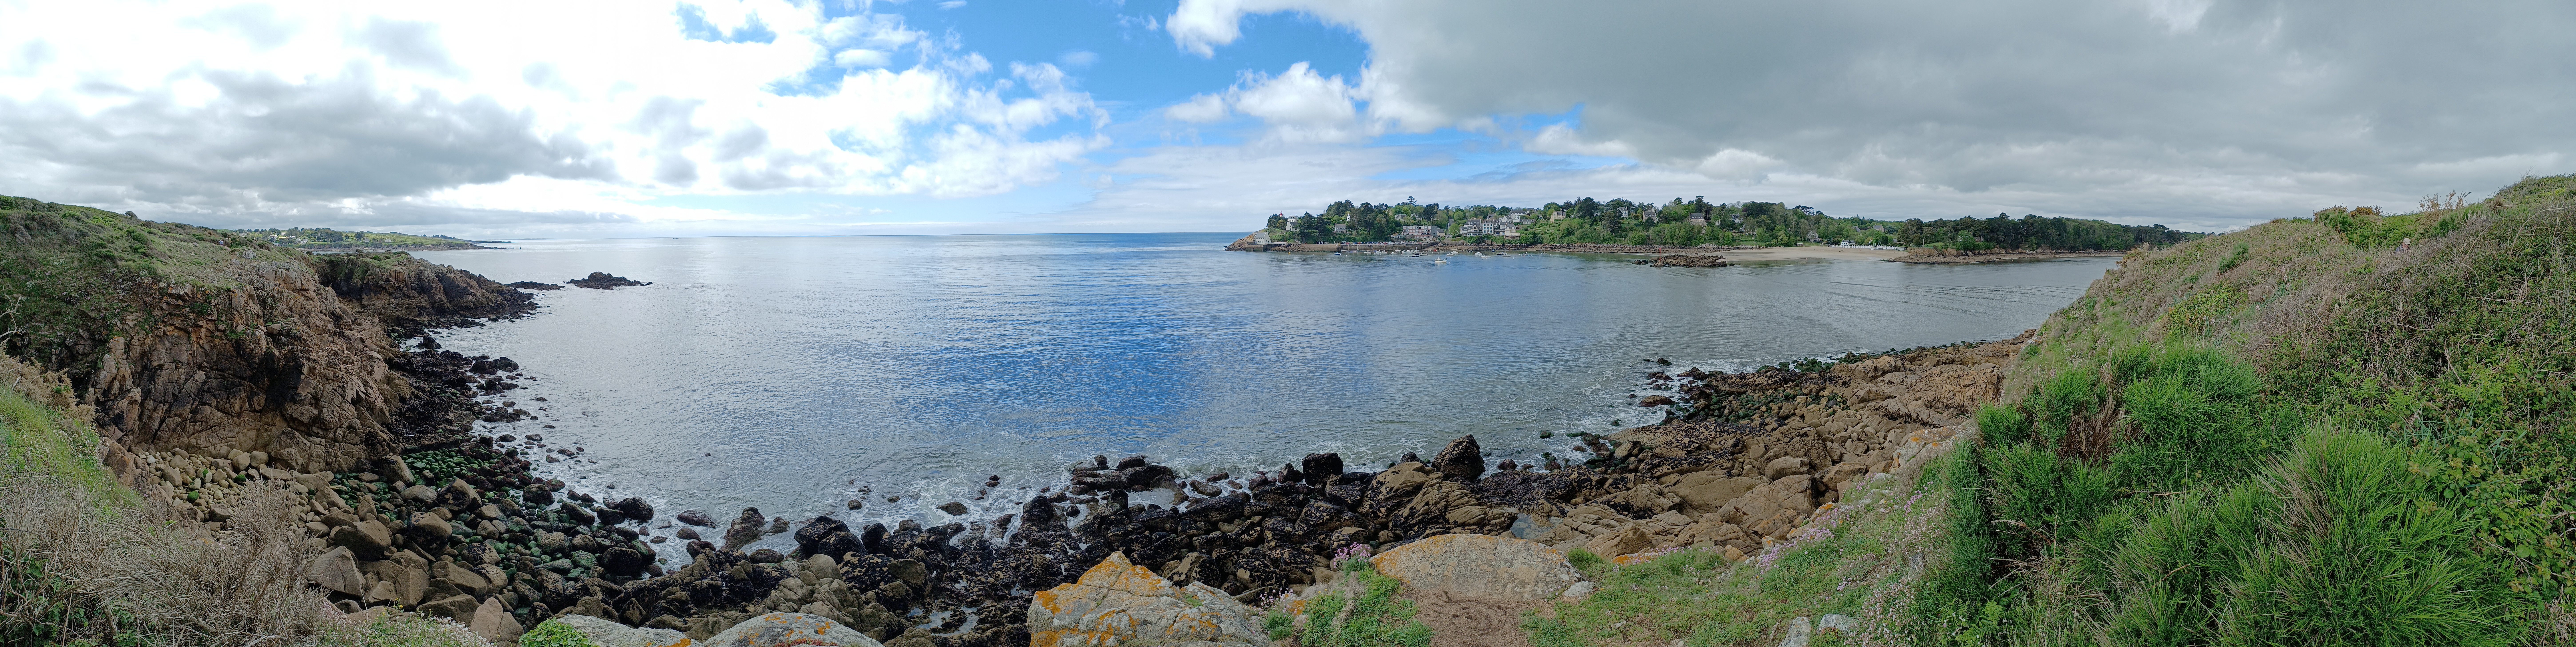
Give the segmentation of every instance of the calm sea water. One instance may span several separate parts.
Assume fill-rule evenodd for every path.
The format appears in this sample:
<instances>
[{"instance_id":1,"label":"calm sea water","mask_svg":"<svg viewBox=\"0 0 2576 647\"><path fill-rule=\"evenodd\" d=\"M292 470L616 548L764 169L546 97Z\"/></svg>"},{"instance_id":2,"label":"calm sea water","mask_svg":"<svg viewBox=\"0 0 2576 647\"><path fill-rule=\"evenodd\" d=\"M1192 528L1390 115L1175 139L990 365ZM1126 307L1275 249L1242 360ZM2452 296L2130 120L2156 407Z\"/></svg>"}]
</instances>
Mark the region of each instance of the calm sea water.
<instances>
[{"instance_id":1,"label":"calm sea water","mask_svg":"<svg viewBox=\"0 0 2576 647\"><path fill-rule=\"evenodd\" d=\"M516 358L534 379L507 397L548 417L498 428L587 449L587 461L546 466L565 479L650 500L667 512L698 507L724 517L746 505L798 519L829 511L849 519L950 521L931 506L964 499L977 517L1013 511L1035 487L1063 482L1065 463L1099 454L1143 453L1196 473L1275 466L1315 451L1339 451L1354 465L1385 464L1408 450L1430 454L1451 438L1472 432L1499 459L1529 460L1570 446L1562 431L1602 431L1651 418L1624 399L1647 372L1696 366L1740 370L1785 359L2013 336L2070 302L2113 261L2089 259L1967 266L1921 266L1871 261L1763 261L1730 268L1646 268L1614 255L1529 254L1431 257L1224 252L1234 233L895 237L753 237L523 242L509 249L418 254L502 281L563 281L598 270L655 283L644 287L540 293L540 316L442 333L451 350ZM995 473L1004 483L983 501L971 500ZM842 510L867 487L864 511ZM1669 369L1639 360L1670 357Z\"/></svg>"}]
</instances>

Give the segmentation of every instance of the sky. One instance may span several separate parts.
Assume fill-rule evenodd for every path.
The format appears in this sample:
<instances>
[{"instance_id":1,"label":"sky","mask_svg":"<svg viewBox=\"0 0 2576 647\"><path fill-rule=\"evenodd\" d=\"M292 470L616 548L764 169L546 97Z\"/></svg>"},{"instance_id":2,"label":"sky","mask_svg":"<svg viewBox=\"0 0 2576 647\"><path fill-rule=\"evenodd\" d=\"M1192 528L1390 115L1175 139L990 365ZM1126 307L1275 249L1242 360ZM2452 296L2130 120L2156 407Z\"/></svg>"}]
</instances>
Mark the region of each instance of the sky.
<instances>
[{"instance_id":1,"label":"sky","mask_svg":"<svg viewBox=\"0 0 2576 647\"><path fill-rule=\"evenodd\" d=\"M1878 219L2040 214L2218 232L2340 204L2410 208L2425 196L2458 191L2475 198L2524 176L2576 173L2576 3L2557 0L2456 3L2346 1L2104 0L1545 2L1522 0L736 0L386 3L0 0L0 193L224 228L327 227L495 239L665 236L1250 231L1270 214L1319 211L1332 200L1526 206L1577 199L1776 201Z\"/></svg>"}]
</instances>

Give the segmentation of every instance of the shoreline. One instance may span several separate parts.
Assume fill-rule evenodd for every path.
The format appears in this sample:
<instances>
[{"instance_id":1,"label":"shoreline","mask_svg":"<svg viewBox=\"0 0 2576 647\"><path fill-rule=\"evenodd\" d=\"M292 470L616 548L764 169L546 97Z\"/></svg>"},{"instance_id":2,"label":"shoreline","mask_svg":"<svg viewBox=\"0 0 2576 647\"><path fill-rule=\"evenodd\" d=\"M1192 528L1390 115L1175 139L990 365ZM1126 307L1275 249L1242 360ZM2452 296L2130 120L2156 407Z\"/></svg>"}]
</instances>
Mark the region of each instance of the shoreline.
<instances>
[{"instance_id":1,"label":"shoreline","mask_svg":"<svg viewBox=\"0 0 2576 647\"><path fill-rule=\"evenodd\" d=\"M2070 258L2117 257L2125 255L2127 251L2096 251L2092 252L2008 252L1984 254L1952 255L1920 255L1910 254L1883 259L1892 262L1915 264L1968 264Z\"/></svg>"},{"instance_id":2,"label":"shoreline","mask_svg":"<svg viewBox=\"0 0 2576 647\"><path fill-rule=\"evenodd\" d=\"M1908 255L1904 250L1819 246L1783 247L1738 246L1699 246L1695 247L1589 244L1487 245L1450 243L1278 243L1263 245L1250 243L1246 238L1226 247L1228 251L1329 253L1336 252L1369 251L1438 253L1467 252L1574 253L1659 256L1677 254L1724 254L1731 260L1892 260Z\"/></svg>"},{"instance_id":3,"label":"shoreline","mask_svg":"<svg viewBox=\"0 0 2576 647\"><path fill-rule=\"evenodd\" d=\"M220 523L263 481L299 484L313 494L322 532L308 541L324 562L348 567L326 581L344 613L386 606L488 626L509 615L507 637L552 618L579 614L703 639L764 613L793 611L829 618L882 641L938 638L948 645L1026 645L1031 595L1074 580L1115 552L1178 586L1204 584L1246 603L1299 593L1326 581L1333 552L1360 543L1379 553L1425 538L1456 534L1510 536L1613 556L1695 545L1737 556L1754 554L1828 510L1852 477L1901 469L1949 436L1966 409L1897 396L1914 407L1862 414L1823 405L1869 376L1911 368L1932 377L1898 389L1947 383L1940 357L2019 343L2015 341L1858 356L1822 373L1767 369L1744 373L1660 372L1645 376L1634 405L1664 420L1607 434L1569 433L1540 466L1487 461L1474 435L1459 437L1431 457L1408 454L1389 470L1345 465L1339 453L1323 453L1248 474L1194 474L1143 456L1098 456L1066 466L1065 476L1014 473L1012 480L1046 482L1006 515L929 525L912 517L854 526L835 510L800 521L750 508L731 515L667 500L663 506L574 483L578 467L545 468L536 462L580 461L585 449L498 425L545 418L550 404L512 388L530 374L514 361L422 344L397 356L397 367L420 391L407 409L421 420L467 417L476 425L439 438L411 437L365 462L367 472L302 474L268 468L255 453L219 459L178 452L148 452L143 469L152 495L211 492L203 512L182 516ZM1877 432L1824 438L1805 424L1835 417ZM754 548L753 544L783 533L794 547ZM191 485L183 476L204 470L216 476ZM675 542L685 558L660 554Z\"/></svg>"},{"instance_id":4,"label":"shoreline","mask_svg":"<svg viewBox=\"0 0 2576 647\"><path fill-rule=\"evenodd\" d=\"M1757 419L1752 410L1812 413L1802 402L1850 376L1769 369L1744 373L1707 373L1694 369L1675 375L1651 374L1643 385L1673 394L1645 396L1637 406L1664 413L1664 421L1603 435L1575 433L1545 466L1485 462L1473 434L1459 438L1430 458L1409 454L1392 469L1346 471L1339 453L1313 454L1274 470L1191 475L1145 456L1098 456L1067 466L1065 482L1040 474L1013 474L1011 480L1048 482L1008 515L927 526L911 518L856 527L829 512L799 523L750 509L708 523L636 525L630 539L684 541L687 565L651 566L653 577L612 578L552 613L592 615L640 626L679 630L698 640L766 610L792 610L833 618L885 642L919 634L943 636L960 645L1025 645L1030 593L1075 580L1092 565L1117 552L1179 586L1203 582L1248 603L1292 593L1332 578L1322 573L1335 550L1357 542L1381 551L1446 533L1499 535L1631 553L1636 536L1653 545L1685 538L1747 556L1813 517L1811 507L1833 502L1839 483L1817 482L1800 514L1778 519L1720 515L1704 523L1627 515L1618 497L1662 497L1660 514L1682 511L1678 475L1721 470L1734 480L1769 469L1762 449L1788 419ZM835 592L801 592L731 575L740 567L779 569L785 580L810 575L845 583ZM675 603L672 593L708 582L755 589L746 598ZM1659 522L1604 544L1597 531L1623 523ZM751 549L751 543L792 531L794 550ZM1906 433L1958 420L1934 416L1888 427ZM1826 452L1808 459L1822 476L1826 466L1862 458ZM595 494L556 485L566 499L590 502ZM1894 357L1947 352L1955 346L1903 351ZM537 442L523 438L497 446L506 453ZM477 429L476 435L493 439L500 430ZM617 509L623 502L582 509Z\"/></svg>"}]
</instances>

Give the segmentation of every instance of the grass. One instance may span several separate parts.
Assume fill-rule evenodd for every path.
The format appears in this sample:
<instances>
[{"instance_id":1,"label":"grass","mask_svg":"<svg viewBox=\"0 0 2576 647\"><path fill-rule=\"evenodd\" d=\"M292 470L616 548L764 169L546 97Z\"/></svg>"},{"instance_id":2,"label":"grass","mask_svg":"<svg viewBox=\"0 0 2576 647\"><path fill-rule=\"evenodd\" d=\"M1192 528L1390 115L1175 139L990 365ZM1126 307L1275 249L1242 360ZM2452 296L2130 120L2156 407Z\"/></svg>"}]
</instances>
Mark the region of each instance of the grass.
<instances>
[{"instance_id":1,"label":"grass","mask_svg":"<svg viewBox=\"0 0 2576 647\"><path fill-rule=\"evenodd\" d=\"M1963 645L2566 644L2576 641L2567 601L2576 555L2576 441L2559 433L2576 402L2576 241L2576 177L2528 178L2477 204L2452 196L2429 198L2415 214L2340 207L2166 250L2135 253L2049 322L2006 380L2006 401L1976 413L1984 444L1955 454L1936 485L1953 493L1945 542L1954 551L1924 578L1899 625L1910 643Z\"/></svg>"},{"instance_id":2,"label":"grass","mask_svg":"<svg viewBox=\"0 0 2576 647\"><path fill-rule=\"evenodd\" d=\"M1338 590L1319 596L1304 608L1309 620L1304 630L1296 636L1297 644L1306 647L1379 647L1383 646L1424 647L1429 645L1433 632L1429 627L1412 619L1415 614L1414 603L1398 597L1401 581L1379 574L1366 560L1351 560L1344 566L1343 577L1351 583Z\"/></svg>"},{"instance_id":3,"label":"grass","mask_svg":"<svg viewBox=\"0 0 2576 647\"><path fill-rule=\"evenodd\" d=\"M522 647L593 647L587 637L570 626L553 620L547 620L530 629L521 636L518 643Z\"/></svg>"},{"instance_id":4,"label":"grass","mask_svg":"<svg viewBox=\"0 0 2576 647\"><path fill-rule=\"evenodd\" d=\"M1912 564L1942 550L1933 527L1950 497L1933 489L1911 494L1884 481L1876 488L1852 492L1854 500L1869 497L1873 505L1838 508L1790 539L1741 562L1730 562L1717 552L1688 548L1624 567L1598 569L1596 592L1579 602L1556 602L1552 617L1533 613L1523 620L1534 644L1546 647L1629 644L1735 645L1756 641L1777 643L1777 629L1796 617L1839 613L1863 619L1862 635L1827 634L1811 645L1881 644L1895 639L1888 633L1911 589Z\"/></svg>"}]
</instances>

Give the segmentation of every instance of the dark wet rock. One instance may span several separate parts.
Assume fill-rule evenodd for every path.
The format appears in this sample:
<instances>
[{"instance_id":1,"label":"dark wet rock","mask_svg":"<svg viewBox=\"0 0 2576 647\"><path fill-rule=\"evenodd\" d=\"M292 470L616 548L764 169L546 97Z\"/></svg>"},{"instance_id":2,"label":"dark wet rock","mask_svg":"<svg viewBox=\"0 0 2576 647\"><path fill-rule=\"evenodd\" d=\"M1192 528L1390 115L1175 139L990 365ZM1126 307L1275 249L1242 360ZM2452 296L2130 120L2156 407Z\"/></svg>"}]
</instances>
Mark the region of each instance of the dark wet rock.
<instances>
[{"instance_id":1,"label":"dark wet rock","mask_svg":"<svg viewBox=\"0 0 2576 647\"><path fill-rule=\"evenodd\" d=\"M1643 407L1670 406L1677 403L1673 398L1662 395L1652 395L1640 399L1636 406Z\"/></svg>"},{"instance_id":2,"label":"dark wet rock","mask_svg":"<svg viewBox=\"0 0 2576 647\"><path fill-rule=\"evenodd\" d=\"M560 504L557 509L569 521L577 525L590 525L596 523L597 517L587 509L571 501L565 501Z\"/></svg>"},{"instance_id":3,"label":"dark wet rock","mask_svg":"<svg viewBox=\"0 0 2576 647\"><path fill-rule=\"evenodd\" d=\"M1320 453L1306 455L1301 462L1304 474L1304 480L1308 485L1321 486L1334 477L1344 473L1344 463L1338 453Z\"/></svg>"},{"instance_id":4,"label":"dark wet rock","mask_svg":"<svg viewBox=\"0 0 2576 647\"><path fill-rule=\"evenodd\" d=\"M1467 435L1452 441L1428 464L1432 469L1446 478L1455 480L1472 481L1482 476L1486 469L1481 450L1473 435Z\"/></svg>"},{"instance_id":5,"label":"dark wet rock","mask_svg":"<svg viewBox=\"0 0 2576 647\"><path fill-rule=\"evenodd\" d=\"M1176 473L1168 466L1150 464L1121 470L1121 477L1125 485L1131 487L1146 488L1157 487L1162 483L1173 478Z\"/></svg>"},{"instance_id":6,"label":"dark wet rock","mask_svg":"<svg viewBox=\"0 0 2576 647\"><path fill-rule=\"evenodd\" d=\"M717 526L716 521L705 512L698 510L687 510L678 514L675 519L681 523L694 526L712 528Z\"/></svg>"},{"instance_id":7,"label":"dark wet rock","mask_svg":"<svg viewBox=\"0 0 2576 647\"><path fill-rule=\"evenodd\" d=\"M506 284L511 287L528 290L549 291L562 289L563 286L558 284L537 282L533 281L518 281Z\"/></svg>"},{"instance_id":8,"label":"dark wet rock","mask_svg":"<svg viewBox=\"0 0 2576 647\"><path fill-rule=\"evenodd\" d=\"M1373 475L1368 473L1343 473L1335 476L1324 484L1323 493L1327 500L1343 506L1357 508L1365 501Z\"/></svg>"},{"instance_id":9,"label":"dark wet rock","mask_svg":"<svg viewBox=\"0 0 2576 647\"><path fill-rule=\"evenodd\" d=\"M773 549L763 548L752 552L749 556L750 561L763 564L775 564L784 561L786 556Z\"/></svg>"},{"instance_id":10,"label":"dark wet rock","mask_svg":"<svg viewBox=\"0 0 2576 647\"><path fill-rule=\"evenodd\" d=\"M601 554L598 562L602 570L612 575L631 577L642 573L650 561L643 553L629 547L614 547Z\"/></svg>"},{"instance_id":11,"label":"dark wet rock","mask_svg":"<svg viewBox=\"0 0 2576 647\"><path fill-rule=\"evenodd\" d=\"M1147 466L1150 462L1147 457L1142 455L1132 455L1121 458L1115 465L1115 469L1120 470L1126 470Z\"/></svg>"},{"instance_id":12,"label":"dark wet rock","mask_svg":"<svg viewBox=\"0 0 2576 647\"><path fill-rule=\"evenodd\" d=\"M963 515L967 513L969 509L966 505L961 502L955 501L950 501L937 506L936 509L944 513L951 515Z\"/></svg>"},{"instance_id":13,"label":"dark wet rock","mask_svg":"<svg viewBox=\"0 0 2576 647\"><path fill-rule=\"evenodd\" d=\"M763 535L761 531L766 519L757 508L745 508L725 533L723 547L729 550L739 548L758 540Z\"/></svg>"},{"instance_id":14,"label":"dark wet rock","mask_svg":"<svg viewBox=\"0 0 2576 647\"><path fill-rule=\"evenodd\" d=\"M802 558L818 555L830 556L836 559L845 554L869 552L866 547L844 522L825 516L818 516L796 531L794 537L798 546L795 556Z\"/></svg>"},{"instance_id":15,"label":"dark wet rock","mask_svg":"<svg viewBox=\"0 0 2576 647\"><path fill-rule=\"evenodd\" d=\"M685 540L698 540L702 538L700 534L694 528L682 527L672 535L678 538Z\"/></svg>"},{"instance_id":16,"label":"dark wet rock","mask_svg":"<svg viewBox=\"0 0 2576 647\"><path fill-rule=\"evenodd\" d=\"M594 271L586 277L567 281L568 284L578 287L607 290L619 287L649 285L649 283L639 282L620 276L610 275L604 272Z\"/></svg>"},{"instance_id":17,"label":"dark wet rock","mask_svg":"<svg viewBox=\"0 0 2576 647\"><path fill-rule=\"evenodd\" d=\"M612 507L603 507L595 510L599 524L605 525L617 525L626 521L625 514Z\"/></svg>"},{"instance_id":18,"label":"dark wet rock","mask_svg":"<svg viewBox=\"0 0 2576 647\"><path fill-rule=\"evenodd\" d=\"M655 510L650 504L637 497L629 497L618 502L612 507L629 519L640 522L650 521L655 516Z\"/></svg>"}]
</instances>

